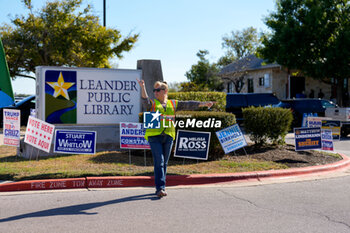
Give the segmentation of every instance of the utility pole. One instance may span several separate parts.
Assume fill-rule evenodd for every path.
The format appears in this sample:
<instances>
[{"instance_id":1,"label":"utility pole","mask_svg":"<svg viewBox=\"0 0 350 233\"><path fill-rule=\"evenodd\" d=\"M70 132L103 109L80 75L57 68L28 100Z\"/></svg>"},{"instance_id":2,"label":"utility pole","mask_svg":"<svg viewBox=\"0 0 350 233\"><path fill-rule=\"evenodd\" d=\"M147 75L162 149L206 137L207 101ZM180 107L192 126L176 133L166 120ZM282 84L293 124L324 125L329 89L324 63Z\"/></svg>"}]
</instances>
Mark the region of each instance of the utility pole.
<instances>
[{"instance_id":1,"label":"utility pole","mask_svg":"<svg viewBox=\"0 0 350 233\"><path fill-rule=\"evenodd\" d=\"M106 27L106 0L103 0L103 26Z\"/></svg>"}]
</instances>

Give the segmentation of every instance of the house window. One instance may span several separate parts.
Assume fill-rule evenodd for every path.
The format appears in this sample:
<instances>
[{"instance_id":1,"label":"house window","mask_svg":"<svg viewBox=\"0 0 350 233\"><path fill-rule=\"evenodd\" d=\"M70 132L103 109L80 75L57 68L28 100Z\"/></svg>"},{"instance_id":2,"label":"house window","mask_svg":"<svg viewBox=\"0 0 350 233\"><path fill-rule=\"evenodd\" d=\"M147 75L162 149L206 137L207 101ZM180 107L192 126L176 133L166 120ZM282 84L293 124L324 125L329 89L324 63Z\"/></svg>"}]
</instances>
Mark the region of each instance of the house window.
<instances>
[{"instance_id":1,"label":"house window","mask_svg":"<svg viewBox=\"0 0 350 233\"><path fill-rule=\"evenodd\" d=\"M264 74L264 86L266 87L270 87L270 75L268 74Z\"/></svg>"},{"instance_id":2,"label":"house window","mask_svg":"<svg viewBox=\"0 0 350 233\"><path fill-rule=\"evenodd\" d=\"M264 86L264 77L260 77L259 80L259 86Z\"/></svg>"},{"instance_id":3,"label":"house window","mask_svg":"<svg viewBox=\"0 0 350 233\"><path fill-rule=\"evenodd\" d=\"M248 79L248 93L254 93L254 90L253 79Z\"/></svg>"}]
</instances>

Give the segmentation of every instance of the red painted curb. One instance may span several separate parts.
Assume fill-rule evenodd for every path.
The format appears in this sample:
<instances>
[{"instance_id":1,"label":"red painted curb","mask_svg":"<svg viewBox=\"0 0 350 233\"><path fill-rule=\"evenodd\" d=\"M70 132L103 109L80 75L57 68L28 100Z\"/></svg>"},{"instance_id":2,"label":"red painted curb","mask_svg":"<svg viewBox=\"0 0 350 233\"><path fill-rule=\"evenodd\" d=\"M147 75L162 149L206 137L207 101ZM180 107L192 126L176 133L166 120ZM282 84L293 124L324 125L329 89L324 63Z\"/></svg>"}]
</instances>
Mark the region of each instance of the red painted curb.
<instances>
[{"instance_id":1,"label":"red painted curb","mask_svg":"<svg viewBox=\"0 0 350 233\"><path fill-rule=\"evenodd\" d=\"M85 188L87 187L86 182L86 178L71 178L69 179L61 179L39 180L33 180L16 182L1 184L0 187L0 192L13 191L18 191L39 190L45 190L64 189Z\"/></svg>"},{"instance_id":2,"label":"red painted curb","mask_svg":"<svg viewBox=\"0 0 350 233\"><path fill-rule=\"evenodd\" d=\"M252 172L213 174L187 175L181 175L167 176L167 186L190 185L210 184L237 181L244 181L257 180L282 177L293 177L310 174L321 173L344 169L350 166L350 158L342 154L340 154L343 158L342 160L331 164L314 166L310 167L275 170ZM67 189L84 188L95 188L130 187L154 187L154 176L116 176L114 177L91 177L81 178L61 179L24 181L0 184L0 192L15 191L40 190Z\"/></svg>"}]
</instances>

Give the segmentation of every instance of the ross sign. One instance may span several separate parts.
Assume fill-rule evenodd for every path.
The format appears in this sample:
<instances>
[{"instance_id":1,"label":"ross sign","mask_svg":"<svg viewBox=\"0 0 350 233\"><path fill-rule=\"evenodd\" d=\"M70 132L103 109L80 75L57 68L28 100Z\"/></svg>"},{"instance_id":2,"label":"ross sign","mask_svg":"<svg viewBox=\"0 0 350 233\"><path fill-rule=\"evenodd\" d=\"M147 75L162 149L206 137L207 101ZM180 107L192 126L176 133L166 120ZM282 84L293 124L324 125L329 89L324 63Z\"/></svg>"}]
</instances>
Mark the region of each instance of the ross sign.
<instances>
[{"instance_id":1,"label":"ross sign","mask_svg":"<svg viewBox=\"0 0 350 233\"><path fill-rule=\"evenodd\" d=\"M3 109L3 136L4 134L3 141L4 145L19 147L20 143L20 110L8 109Z\"/></svg>"},{"instance_id":2,"label":"ross sign","mask_svg":"<svg viewBox=\"0 0 350 233\"><path fill-rule=\"evenodd\" d=\"M211 133L209 132L190 131L184 130L178 130L177 133L176 140L176 144L175 148L174 157L179 157L193 159L207 160L208 158L209 147L210 143L210 139Z\"/></svg>"},{"instance_id":3,"label":"ross sign","mask_svg":"<svg viewBox=\"0 0 350 233\"><path fill-rule=\"evenodd\" d=\"M95 154L96 152L96 132L94 131L69 130L68 130L55 130L54 152L58 153L81 154Z\"/></svg>"},{"instance_id":4,"label":"ross sign","mask_svg":"<svg viewBox=\"0 0 350 233\"><path fill-rule=\"evenodd\" d=\"M138 122L138 114L140 111L140 90L136 79L141 79L141 70L112 69L84 68L57 67L37 67L36 73L37 75L38 96L37 117L50 123L59 124L114 124L125 121Z\"/></svg>"},{"instance_id":5,"label":"ross sign","mask_svg":"<svg viewBox=\"0 0 350 233\"><path fill-rule=\"evenodd\" d=\"M321 132L322 148L322 150L333 151L334 149L333 147L333 143L332 130L326 129L322 129Z\"/></svg>"},{"instance_id":6,"label":"ross sign","mask_svg":"<svg viewBox=\"0 0 350 233\"><path fill-rule=\"evenodd\" d=\"M298 151L304 150L321 149L321 128L294 128L295 140L295 150Z\"/></svg>"},{"instance_id":7,"label":"ross sign","mask_svg":"<svg viewBox=\"0 0 350 233\"><path fill-rule=\"evenodd\" d=\"M332 133L333 139L338 140L340 140L341 130L341 123L340 121L328 120L322 120L322 129L328 129L332 130Z\"/></svg>"},{"instance_id":8,"label":"ross sign","mask_svg":"<svg viewBox=\"0 0 350 233\"><path fill-rule=\"evenodd\" d=\"M55 126L31 116L29 116L28 121L24 142L34 147L47 152L50 152L50 149L54 131Z\"/></svg>"},{"instance_id":9,"label":"ross sign","mask_svg":"<svg viewBox=\"0 0 350 233\"><path fill-rule=\"evenodd\" d=\"M142 123L135 123L121 122L120 125L120 148L123 149L150 149L150 146L148 142L144 137L146 131L144 128Z\"/></svg>"},{"instance_id":10,"label":"ross sign","mask_svg":"<svg viewBox=\"0 0 350 233\"><path fill-rule=\"evenodd\" d=\"M247 145L247 143L242 132L237 124L231 126L216 132L216 134L225 153L226 154L236 150L243 147Z\"/></svg>"}]
</instances>

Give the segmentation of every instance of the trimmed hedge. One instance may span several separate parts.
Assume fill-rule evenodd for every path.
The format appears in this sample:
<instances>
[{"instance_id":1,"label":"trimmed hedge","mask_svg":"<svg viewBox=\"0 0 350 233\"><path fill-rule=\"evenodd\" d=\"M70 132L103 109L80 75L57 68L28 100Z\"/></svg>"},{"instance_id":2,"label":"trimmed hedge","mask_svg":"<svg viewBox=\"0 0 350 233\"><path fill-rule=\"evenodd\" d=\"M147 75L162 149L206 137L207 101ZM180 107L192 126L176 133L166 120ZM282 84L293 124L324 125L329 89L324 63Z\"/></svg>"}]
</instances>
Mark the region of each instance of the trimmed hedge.
<instances>
[{"instance_id":1,"label":"trimmed hedge","mask_svg":"<svg viewBox=\"0 0 350 233\"><path fill-rule=\"evenodd\" d=\"M236 123L235 115L231 113L222 112L202 111L177 111L176 114L176 121L182 121L186 122L188 118L189 119L193 119L200 120L209 124L209 128L196 128L196 126L189 125L189 127L181 128L177 125L176 130L185 130L196 131L211 132L210 144L210 148L208 156L208 160L218 160L224 156L224 152L217 137L215 132L232 125ZM215 126L219 120L221 122L221 126L217 128ZM140 113L139 118L141 123L143 121L142 116L143 113Z\"/></svg>"},{"instance_id":2,"label":"trimmed hedge","mask_svg":"<svg viewBox=\"0 0 350 233\"><path fill-rule=\"evenodd\" d=\"M225 112L226 100L226 93L220 92L170 92L172 93L168 93L168 99L174 99L182 101L192 100L199 101L215 101L216 103L212 106L211 110L216 111ZM203 108L204 112L208 108Z\"/></svg>"},{"instance_id":3,"label":"trimmed hedge","mask_svg":"<svg viewBox=\"0 0 350 233\"><path fill-rule=\"evenodd\" d=\"M290 129L293 118L292 113L289 109L265 107L249 107L243 109L244 126L246 134L249 134L250 139L258 145L266 144L269 139L273 144L285 144L285 137Z\"/></svg>"}]
</instances>

